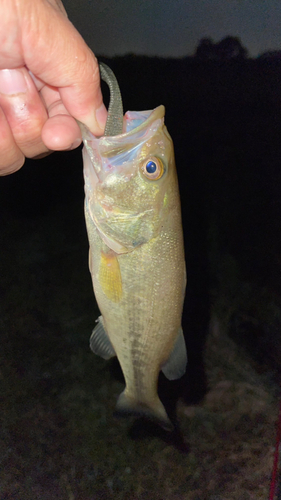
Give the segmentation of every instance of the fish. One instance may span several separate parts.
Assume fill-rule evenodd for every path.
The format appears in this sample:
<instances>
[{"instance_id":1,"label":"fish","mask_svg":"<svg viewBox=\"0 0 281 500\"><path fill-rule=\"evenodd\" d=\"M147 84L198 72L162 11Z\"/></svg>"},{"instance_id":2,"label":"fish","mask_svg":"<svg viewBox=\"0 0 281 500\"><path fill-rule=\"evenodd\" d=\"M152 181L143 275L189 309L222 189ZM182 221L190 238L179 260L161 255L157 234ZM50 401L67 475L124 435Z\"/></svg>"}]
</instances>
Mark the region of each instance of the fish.
<instances>
[{"instance_id":1,"label":"fish","mask_svg":"<svg viewBox=\"0 0 281 500\"><path fill-rule=\"evenodd\" d=\"M117 400L116 411L120 414L143 416L158 423L165 429L170 431L174 428L160 399L157 390L159 374L161 370L170 381L180 378L186 372L187 358L186 348L181 322L186 283L186 273L180 200L173 144L164 122L165 108L161 105L152 110L142 111L127 111L124 117L121 94L115 75L109 67L100 62L101 77L110 87L110 101L105 132L102 137L96 137L80 122L83 141L83 168L85 184L85 215L89 244L89 266L96 300L101 313L90 339L90 346L93 352L107 360L117 355L125 380L125 388Z\"/></svg>"}]
</instances>

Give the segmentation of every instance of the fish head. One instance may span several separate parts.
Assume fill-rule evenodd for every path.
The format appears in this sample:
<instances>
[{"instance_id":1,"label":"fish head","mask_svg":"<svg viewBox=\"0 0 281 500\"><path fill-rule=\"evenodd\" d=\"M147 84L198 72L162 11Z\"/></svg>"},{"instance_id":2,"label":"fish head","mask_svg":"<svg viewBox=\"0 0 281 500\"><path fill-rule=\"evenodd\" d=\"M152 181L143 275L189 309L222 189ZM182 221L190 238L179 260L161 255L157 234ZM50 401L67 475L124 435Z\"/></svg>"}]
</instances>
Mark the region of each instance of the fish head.
<instances>
[{"instance_id":1,"label":"fish head","mask_svg":"<svg viewBox=\"0 0 281 500\"><path fill-rule=\"evenodd\" d=\"M95 137L83 126L81 127L84 144L83 154L86 203L86 208L102 239L109 247L117 253L126 253L143 244L158 234L161 228L161 222L169 208L169 192L173 192L175 176L175 170L173 144L170 136L164 124L165 109L163 105L151 111L135 112L128 111L124 117L124 133L114 136Z\"/></svg>"}]
</instances>

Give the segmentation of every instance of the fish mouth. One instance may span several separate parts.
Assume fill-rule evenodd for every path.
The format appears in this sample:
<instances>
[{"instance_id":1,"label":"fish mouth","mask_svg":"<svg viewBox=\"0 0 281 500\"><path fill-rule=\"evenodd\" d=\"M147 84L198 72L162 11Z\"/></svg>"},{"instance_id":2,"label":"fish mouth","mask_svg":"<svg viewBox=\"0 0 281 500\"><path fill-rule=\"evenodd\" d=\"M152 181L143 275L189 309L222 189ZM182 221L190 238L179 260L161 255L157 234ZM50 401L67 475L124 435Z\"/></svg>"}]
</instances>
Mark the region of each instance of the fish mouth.
<instances>
[{"instance_id":1,"label":"fish mouth","mask_svg":"<svg viewBox=\"0 0 281 500\"><path fill-rule=\"evenodd\" d=\"M165 108L162 104L153 110L149 110L140 112L134 111L127 111L125 114L125 130L127 131L119 136L123 136L130 137L130 135L138 134L139 133L150 126L155 121L159 119L163 119L165 114ZM155 128L154 132L157 130Z\"/></svg>"},{"instance_id":2,"label":"fish mouth","mask_svg":"<svg viewBox=\"0 0 281 500\"><path fill-rule=\"evenodd\" d=\"M148 143L153 136L164 123L165 108L162 104L153 110L139 112L127 111L124 117L124 124L125 132L119 135L107 136L96 138L84 125L80 125L84 144L92 165L99 180L104 181L104 176L116 169L123 169L136 157L138 149L146 142Z\"/></svg>"}]
</instances>

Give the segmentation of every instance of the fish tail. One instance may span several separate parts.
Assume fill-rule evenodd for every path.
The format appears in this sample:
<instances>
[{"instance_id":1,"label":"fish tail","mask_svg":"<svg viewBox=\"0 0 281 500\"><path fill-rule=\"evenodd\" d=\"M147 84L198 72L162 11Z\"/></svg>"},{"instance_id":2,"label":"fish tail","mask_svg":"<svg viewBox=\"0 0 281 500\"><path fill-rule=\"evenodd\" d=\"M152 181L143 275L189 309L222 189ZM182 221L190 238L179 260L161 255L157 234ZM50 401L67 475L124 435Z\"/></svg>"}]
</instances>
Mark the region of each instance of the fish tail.
<instances>
[{"instance_id":1,"label":"fish tail","mask_svg":"<svg viewBox=\"0 0 281 500\"><path fill-rule=\"evenodd\" d=\"M144 417L159 424L163 428L168 431L173 431L174 427L168 416L164 407L162 403L159 398L155 399L152 404L145 402L139 401L136 399L129 397L126 393L125 389L120 395L117 401L115 414L118 416L135 416Z\"/></svg>"}]
</instances>

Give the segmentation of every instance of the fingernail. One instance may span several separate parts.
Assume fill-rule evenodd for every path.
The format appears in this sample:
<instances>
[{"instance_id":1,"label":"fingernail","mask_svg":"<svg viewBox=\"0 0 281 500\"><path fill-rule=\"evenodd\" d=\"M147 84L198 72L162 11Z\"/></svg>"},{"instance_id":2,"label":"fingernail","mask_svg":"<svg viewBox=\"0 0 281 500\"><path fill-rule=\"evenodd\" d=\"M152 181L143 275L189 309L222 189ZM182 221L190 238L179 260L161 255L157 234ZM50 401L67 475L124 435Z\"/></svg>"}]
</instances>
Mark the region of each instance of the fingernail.
<instances>
[{"instance_id":1,"label":"fingernail","mask_svg":"<svg viewBox=\"0 0 281 500\"><path fill-rule=\"evenodd\" d=\"M100 128L103 130L104 130L107 118L107 110L104 104L102 104L96 111L96 119Z\"/></svg>"},{"instance_id":2,"label":"fingernail","mask_svg":"<svg viewBox=\"0 0 281 500\"><path fill-rule=\"evenodd\" d=\"M8 95L23 93L27 92L27 86L26 81L23 74L20 70L16 69L4 69L0 71L0 93Z\"/></svg>"}]
</instances>

